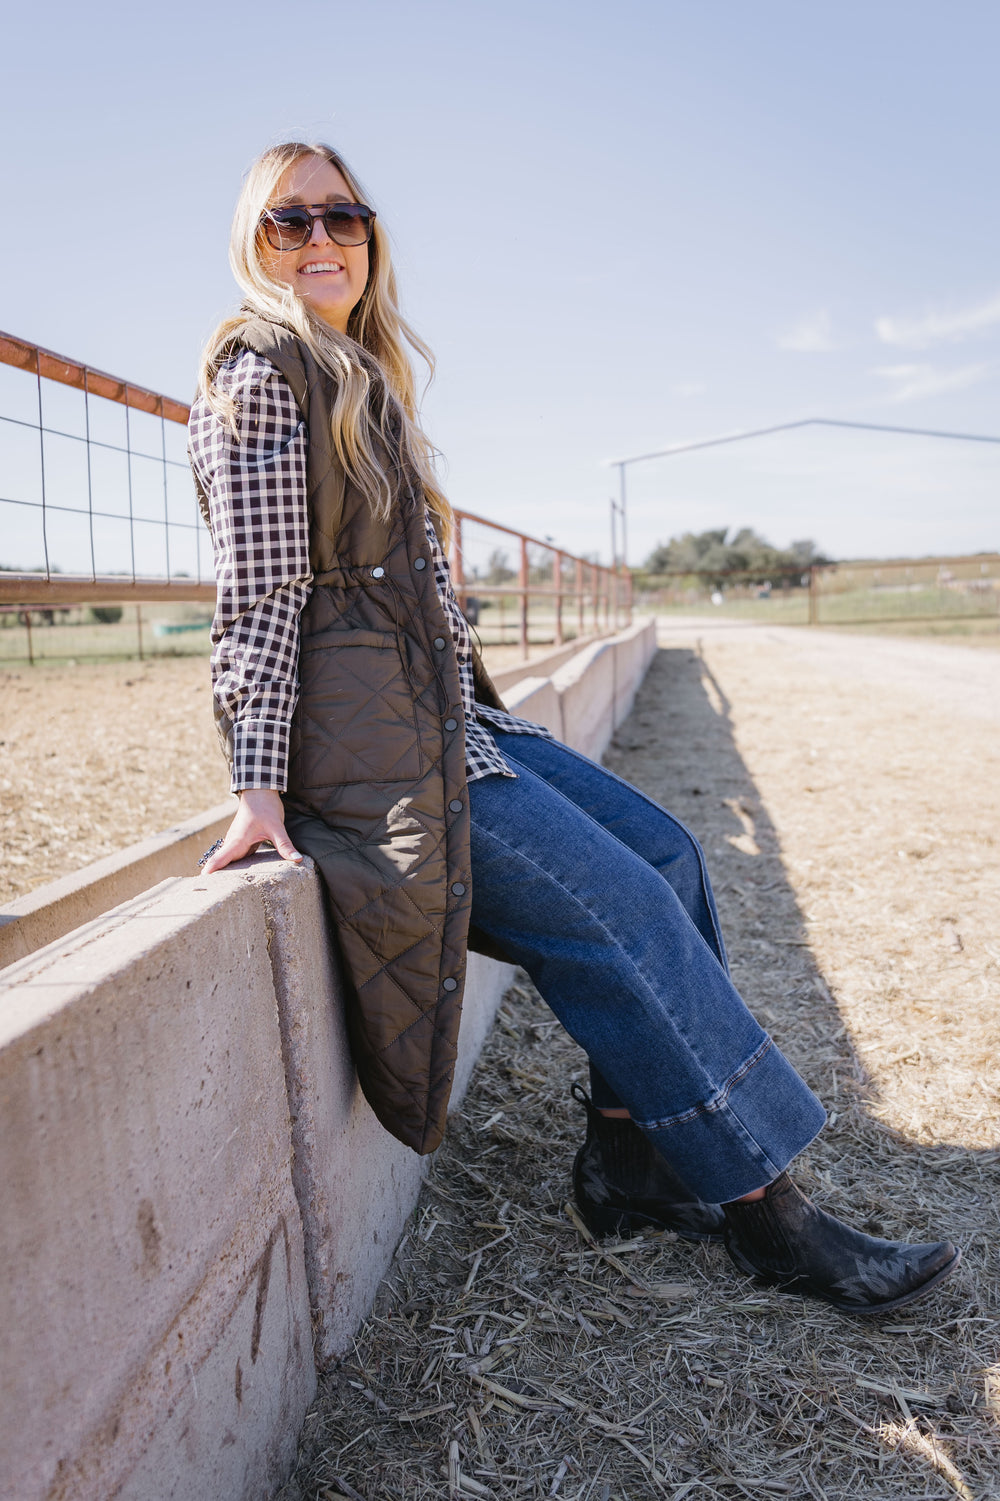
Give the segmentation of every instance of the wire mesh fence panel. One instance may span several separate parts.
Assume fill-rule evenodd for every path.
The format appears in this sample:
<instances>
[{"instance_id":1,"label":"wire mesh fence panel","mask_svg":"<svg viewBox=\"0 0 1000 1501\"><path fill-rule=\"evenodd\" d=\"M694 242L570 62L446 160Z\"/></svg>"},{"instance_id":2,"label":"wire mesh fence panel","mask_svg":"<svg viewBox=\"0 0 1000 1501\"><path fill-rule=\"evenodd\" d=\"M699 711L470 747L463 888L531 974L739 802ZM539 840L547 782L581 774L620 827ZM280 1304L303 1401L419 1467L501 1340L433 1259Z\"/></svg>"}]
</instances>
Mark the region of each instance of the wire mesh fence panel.
<instances>
[{"instance_id":1,"label":"wire mesh fence panel","mask_svg":"<svg viewBox=\"0 0 1000 1501\"><path fill-rule=\"evenodd\" d=\"M0 661L188 653L208 650L208 627L214 586L210 540L200 517L186 455L187 406L0 332ZM515 655L621 625L629 593L624 581L596 563L558 551L551 538L542 541L470 513L458 512L452 564L456 594L486 645Z\"/></svg>"},{"instance_id":2,"label":"wire mesh fence panel","mask_svg":"<svg viewBox=\"0 0 1000 1501\"><path fill-rule=\"evenodd\" d=\"M185 450L186 407L0 334L0 360L0 384L0 563L3 571L37 575L48 582L57 575L167 582L176 577L209 578L208 558ZM118 394L99 394L94 385Z\"/></svg>"}]
</instances>

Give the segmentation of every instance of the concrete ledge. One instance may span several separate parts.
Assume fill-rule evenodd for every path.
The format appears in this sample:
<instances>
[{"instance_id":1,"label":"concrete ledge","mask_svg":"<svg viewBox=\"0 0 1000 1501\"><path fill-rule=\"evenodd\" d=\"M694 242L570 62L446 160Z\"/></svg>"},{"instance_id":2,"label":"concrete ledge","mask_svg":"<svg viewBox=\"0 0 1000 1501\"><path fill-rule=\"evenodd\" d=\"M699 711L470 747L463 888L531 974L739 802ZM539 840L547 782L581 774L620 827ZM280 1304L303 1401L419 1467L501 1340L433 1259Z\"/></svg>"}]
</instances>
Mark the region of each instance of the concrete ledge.
<instances>
[{"instance_id":1,"label":"concrete ledge","mask_svg":"<svg viewBox=\"0 0 1000 1501\"><path fill-rule=\"evenodd\" d=\"M235 812L236 798L231 798L191 819L41 887L0 909L0 968L26 956L155 885L166 877L191 875L201 854L224 832Z\"/></svg>"},{"instance_id":2,"label":"concrete ledge","mask_svg":"<svg viewBox=\"0 0 1000 1501\"><path fill-rule=\"evenodd\" d=\"M4 1210L0 1225L4 1336L0 1388L4 1427L0 1492L31 1501L208 1497L234 1501L270 1495L294 1459L296 1432L315 1387L301 1224L291 1178L291 1152L275 999L260 903L242 875L225 873L207 889L177 879L7 970L0 979L0 1149Z\"/></svg>"},{"instance_id":3,"label":"concrete ledge","mask_svg":"<svg viewBox=\"0 0 1000 1501\"><path fill-rule=\"evenodd\" d=\"M494 684L508 702L508 690L512 689L528 678L548 678L560 667L594 641L611 637L615 632L608 631L577 637L565 644L533 658L527 658L491 674Z\"/></svg>"},{"instance_id":4,"label":"concrete ledge","mask_svg":"<svg viewBox=\"0 0 1000 1501\"><path fill-rule=\"evenodd\" d=\"M617 727L627 715L656 648L655 622L644 621L608 640L594 642L556 671L551 681L559 699L562 717L562 737L565 743L595 759L599 759Z\"/></svg>"}]
</instances>

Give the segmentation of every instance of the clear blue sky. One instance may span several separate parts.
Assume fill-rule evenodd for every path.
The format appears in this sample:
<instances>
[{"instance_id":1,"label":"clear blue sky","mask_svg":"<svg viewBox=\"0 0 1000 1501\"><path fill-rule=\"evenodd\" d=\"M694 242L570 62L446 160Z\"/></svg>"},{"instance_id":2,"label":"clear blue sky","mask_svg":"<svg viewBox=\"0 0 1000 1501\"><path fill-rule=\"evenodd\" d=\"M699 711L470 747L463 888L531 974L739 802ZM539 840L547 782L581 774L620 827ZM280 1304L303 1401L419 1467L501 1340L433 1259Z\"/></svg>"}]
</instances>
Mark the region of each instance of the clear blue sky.
<instances>
[{"instance_id":1,"label":"clear blue sky","mask_svg":"<svg viewBox=\"0 0 1000 1501\"><path fill-rule=\"evenodd\" d=\"M355 167L393 235L406 312L438 353L439 375L425 402L426 425L447 458L446 481L454 503L607 556L611 458L727 431L817 415L1000 434L1000 216L996 179L1000 10L993 0L705 0L431 3L172 4L169 8L60 3L21 7L5 21L0 327L172 395L190 397L200 344L235 300L225 255L228 222L242 171L266 143L296 135L332 140ZM750 524L779 544L810 535L834 556L1000 548L1000 447L809 431L641 467L631 482L630 561L679 530Z\"/></svg>"}]
</instances>

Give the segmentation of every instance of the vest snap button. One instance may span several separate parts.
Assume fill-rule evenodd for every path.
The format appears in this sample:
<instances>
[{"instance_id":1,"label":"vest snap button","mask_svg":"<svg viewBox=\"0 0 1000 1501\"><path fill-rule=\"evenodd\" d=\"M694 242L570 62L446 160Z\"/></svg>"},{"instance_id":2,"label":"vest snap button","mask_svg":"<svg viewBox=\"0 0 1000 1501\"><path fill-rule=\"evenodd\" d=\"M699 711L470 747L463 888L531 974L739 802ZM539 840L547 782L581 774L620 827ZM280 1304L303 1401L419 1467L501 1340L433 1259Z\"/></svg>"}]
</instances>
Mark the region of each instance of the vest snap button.
<instances>
[{"instance_id":1,"label":"vest snap button","mask_svg":"<svg viewBox=\"0 0 1000 1501\"><path fill-rule=\"evenodd\" d=\"M441 637L434 638L433 644L434 648L439 651L444 649L446 644L445 639Z\"/></svg>"},{"instance_id":2,"label":"vest snap button","mask_svg":"<svg viewBox=\"0 0 1000 1501\"><path fill-rule=\"evenodd\" d=\"M384 577L385 572L384 568L380 566L377 566L372 569L372 577L376 579L380 579Z\"/></svg>"},{"instance_id":3,"label":"vest snap button","mask_svg":"<svg viewBox=\"0 0 1000 1501\"><path fill-rule=\"evenodd\" d=\"M453 895L460 897L466 893L466 888L464 884L460 882L452 883L451 890Z\"/></svg>"},{"instance_id":4,"label":"vest snap button","mask_svg":"<svg viewBox=\"0 0 1000 1501\"><path fill-rule=\"evenodd\" d=\"M463 810L463 803L459 800L456 799L449 802L449 810L454 813L457 813Z\"/></svg>"},{"instance_id":5,"label":"vest snap button","mask_svg":"<svg viewBox=\"0 0 1000 1501\"><path fill-rule=\"evenodd\" d=\"M421 571L426 568L426 559L419 557L414 561L414 569L417 571Z\"/></svg>"},{"instance_id":6,"label":"vest snap button","mask_svg":"<svg viewBox=\"0 0 1000 1501\"><path fill-rule=\"evenodd\" d=\"M458 725L457 721L453 718L449 718L444 721L444 729L447 731L453 731L457 729Z\"/></svg>"},{"instance_id":7,"label":"vest snap button","mask_svg":"<svg viewBox=\"0 0 1000 1501\"><path fill-rule=\"evenodd\" d=\"M458 988L458 982L454 978L450 977L443 980L443 987L445 991L452 992Z\"/></svg>"}]
</instances>

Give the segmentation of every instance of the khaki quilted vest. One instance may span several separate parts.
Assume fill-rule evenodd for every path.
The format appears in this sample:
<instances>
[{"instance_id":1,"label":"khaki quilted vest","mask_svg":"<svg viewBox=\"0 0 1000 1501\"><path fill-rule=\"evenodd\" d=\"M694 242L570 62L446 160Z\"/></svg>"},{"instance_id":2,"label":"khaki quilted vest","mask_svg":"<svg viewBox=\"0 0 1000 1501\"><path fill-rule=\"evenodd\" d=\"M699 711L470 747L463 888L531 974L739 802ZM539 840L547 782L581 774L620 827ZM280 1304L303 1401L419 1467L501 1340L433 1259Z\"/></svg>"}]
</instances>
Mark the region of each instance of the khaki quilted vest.
<instances>
[{"instance_id":1,"label":"khaki quilted vest","mask_svg":"<svg viewBox=\"0 0 1000 1501\"><path fill-rule=\"evenodd\" d=\"M308 496L313 589L301 618L300 695L293 723L286 814L290 838L321 870L346 984L348 1026L360 1083L382 1125L420 1154L435 1150L442 1137L453 1076L464 983L471 894L464 730L457 659L436 589L425 531L423 498L392 457L384 460L395 498L388 522L375 521L367 500L347 481L333 449L330 427L332 382L294 333L252 314L216 354L219 361L243 346L268 358L288 380L309 429ZM476 662L477 697L501 707L495 690Z\"/></svg>"}]
</instances>

